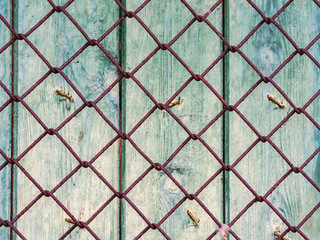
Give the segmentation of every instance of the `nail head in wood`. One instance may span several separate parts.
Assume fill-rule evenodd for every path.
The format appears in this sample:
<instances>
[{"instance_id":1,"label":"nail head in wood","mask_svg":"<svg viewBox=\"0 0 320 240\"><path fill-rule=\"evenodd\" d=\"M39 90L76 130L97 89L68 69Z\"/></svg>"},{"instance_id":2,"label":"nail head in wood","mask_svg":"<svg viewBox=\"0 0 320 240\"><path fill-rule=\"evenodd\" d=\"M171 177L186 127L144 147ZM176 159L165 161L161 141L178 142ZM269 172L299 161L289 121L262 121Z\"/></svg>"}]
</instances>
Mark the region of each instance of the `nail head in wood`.
<instances>
[{"instance_id":1,"label":"nail head in wood","mask_svg":"<svg viewBox=\"0 0 320 240\"><path fill-rule=\"evenodd\" d=\"M75 224L75 222L70 218L65 218L65 221L69 223Z\"/></svg>"},{"instance_id":2,"label":"nail head in wood","mask_svg":"<svg viewBox=\"0 0 320 240\"><path fill-rule=\"evenodd\" d=\"M72 100L72 96L67 94L64 92L60 90L56 90L56 93L60 95L69 99L70 100Z\"/></svg>"},{"instance_id":3,"label":"nail head in wood","mask_svg":"<svg viewBox=\"0 0 320 240\"><path fill-rule=\"evenodd\" d=\"M274 234L275 236L280 237L281 236L281 232L279 232L275 231ZM283 237L282 240L291 240L289 238L285 237Z\"/></svg>"},{"instance_id":4,"label":"nail head in wood","mask_svg":"<svg viewBox=\"0 0 320 240\"><path fill-rule=\"evenodd\" d=\"M170 108L181 103L181 102L182 101L179 100L171 102L168 106L168 108Z\"/></svg>"},{"instance_id":5,"label":"nail head in wood","mask_svg":"<svg viewBox=\"0 0 320 240\"><path fill-rule=\"evenodd\" d=\"M189 216L198 227L199 225L199 220L197 220L197 219L193 213L189 210L187 210L187 213Z\"/></svg>"},{"instance_id":6,"label":"nail head in wood","mask_svg":"<svg viewBox=\"0 0 320 240\"><path fill-rule=\"evenodd\" d=\"M269 94L267 96L268 99L277 105L281 108L284 108L285 106L285 105L279 102L279 101Z\"/></svg>"}]
</instances>

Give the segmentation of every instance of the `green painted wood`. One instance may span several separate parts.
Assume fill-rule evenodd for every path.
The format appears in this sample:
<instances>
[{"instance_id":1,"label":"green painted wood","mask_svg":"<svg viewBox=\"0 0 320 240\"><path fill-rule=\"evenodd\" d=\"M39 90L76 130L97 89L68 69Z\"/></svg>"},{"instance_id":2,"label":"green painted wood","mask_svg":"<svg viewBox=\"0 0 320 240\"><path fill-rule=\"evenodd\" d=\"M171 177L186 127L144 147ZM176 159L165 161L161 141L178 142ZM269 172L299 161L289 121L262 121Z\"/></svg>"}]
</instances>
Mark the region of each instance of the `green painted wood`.
<instances>
[{"instance_id":1,"label":"green painted wood","mask_svg":"<svg viewBox=\"0 0 320 240\"><path fill-rule=\"evenodd\" d=\"M229 132L229 111L224 112L223 121L223 160L226 165L230 165L230 153L229 148L230 150L229 137L230 137ZM228 171L224 171L223 175L224 181L224 187L223 191L224 197L224 223L230 223L230 196L229 198L230 190L230 175ZM230 102L229 95L229 83L228 85L229 73L228 69L229 63L229 58L227 54L223 59L224 75L224 83L223 96L224 100L228 103ZM223 35L225 39L229 42L230 37L229 36L229 0L225 0L223 3ZM224 44L224 51L229 47Z\"/></svg>"},{"instance_id":2,"label":"green painted wood","mask_svg":"<svg viewBox=\"0 0 320 240\"><path fill-rule=\"evenodd\" d=\"M10 191L11 187L11 165L8 165L0 171L0 218L6 220L10 220L10 203L11 195ZM11 104L4 109L0 113L0 148L7 156L11 157ZM7 88L11 90L11 47L8 47L0 56L0 80L5 84ZM0 14L11 24L11 2L2 1L0 4ZM0 25L0 47L4 46L11 38L11 33L7 27L1 22ZM10 229L5 227L0 227L0 239L9 239ZM6 92L0 87L0 106L2 106L9 98ZM0 164L3 164L5 162L4 158L0 155Z\"/></svg>"},{"instance_id":3,"label":"green painted wood","mask_svg":"<svg viewBox=\"0 0 320 240\"><path fill-rule=\"evenodd\" d=\"M254 148L234 169L254 188L259 195L263 195L290 169L288 165L274 149L267 143L260 142ZM300 174L291 173L268 198L268 199L294 227L298 225L309 212L316 206L320 198L319 192ZM268 135L275 127L283 119L292 111L291 107L271 84L261 83L238 108L241 112L256 128L263 135ZM265 24L240 48L265 76L269 76L295 50L292 46L275 26ZM270 138L283 152L294 165L299 167L319 146L319 131L303 114L294 116ZM297 107L302 107L319 88L319 68L307 57L298 54L282 71L273 78L276 82L287 94ZM305 48L320 31L319 18L320 11L313 1L294 1L276 20L296 42L300 48ZM275 230L284 231L287 227L271 209L264 203L255 203L231 228L242 239L273 239ZM262 19L258 14L246 1L229 0L229 32L231 45L237 45ZM230 53L228 69L229 103L234 105L250 88L260 78L237 53ZM230 165L258 138L241 118L233 111L229 116L229 159ZM254 197L232 172L230 174L229 195L231 221ZM319 210L305 224L302 229L309 239L318 239L320 234L319 221ZM269 17L276 13L287 1L270 1L258 0L254 3ZM315 181L319 184L319 156L317 156L305 167L305 172ZM307 110L319 122L319 97ZM285 104L285 108L281 109L267 99L267 94L271 94L277 99ZM319 43L309 50L319 61ZM286 235L291 239L303 239L299 234L290 233Z\"/></svg>"},{"instance_id":4,"label":"green painted wood","mask_svg":"<svg viewBox=\"0 0 320 240\"><path fill-rule=\"evenodd\" d=\"M56 136L47 135L28 153L21 160L21 164L40 185L46 190L51 190L78 165L77 161ZM59 74L51 75L29 95L24 99L27 103L49 128L55 128L83 104L82 100ZM32 34L28 38L48 60L55 67L59 67L75 53L87 41L64 14L56 12ZM112 193L104 183L88 168L82 168L65 183L54 194L78 220L86 221L108 200ZM66 67L63 71L88 101L93 101L116 79L117 75L116 69L98 47L89 47ZM93 108L85 108L63 128L59 132L83 161L90 161L116 134ZM18 228L27 239L57 239L73 225L64 221L68 216L51 198L41 197L17 222ZM97 39L118 19L119 9L113 1L94 0L89 2L82 0L71 3L67 10L91 38ZM47 72L48 68L25 42L19 41L19 84L18 95L22 94ZM88 225L100 239L117 239L119 235L118 209L120 204L116 198ZM18 142L18 155L45 131L24 107L19 103ZM46 2L39 3L31 0L18 2L19 26L19 32L25 33L47 13L51 10L51 6ZM117 141L95 161L93 165L117 190L118 186L119 145ZM17 178L17 213L23 210L40 192L22 172L18 169ZM118 87L116 87L101 100L98 105L107 117L117 126L119 121L119 94ZM107 38L102 41L102 45L106 48L115 59L119 59L118 46L118 30L116 29ZM77 228L65 239L92 239L91 235L85 230ZM57 89L72 95L74 101L71 102L65 98L56 94ZM58 0L54 3L61 6L68 1Z\"/></svg>"},{"instance_id":5,"label":"green painted wood","mask_svg":"<svg viewBox=\"0 0 320 240\"><path fill-rule=\"evenodd\" d=\"M131 136L137 145L152 161L163 164L188 136L187 134L168 113L157 109L152 114ZM185 196L163 172L153 170L131 190L127 196L138 207L151 223L156 223ZM190 77L190 73L167 51L159 50L134 76L142 83L158 102L165 103L182 85ZM200 142L191 140L173 159L166 167L175 179L190 193L194 193L219 169L220 165L217 161ZM204 23L195 22L171 47L186 62L193 72L201 74L219 55L222 50L222 45L219 39L211 29ZM181 104L170 108L193 133L198 133L222 108L222 104L202 82L193 81L176 97L181 99ZM138 15L158 38L161 43L168 43L182 30L193 17L186 7L179 1L163 1L158 0L150 2ZM196 202L187 200L160 226L168 234L171 239L205 239L218 227ZM133 71L142 60L158 46L155 42L133 17L126 20L126 34L124 67L126 71ZM133 81L124 79L123 107L125 132L129 132L150 110L155 105ZM133 147L127 140L124 145L123 182L123 190L127 189L150 165ZM222 223L223 218L222 209L222 175L220 175L198 196ZM147 225L128 203L123 200L122 239L134 239ZM217 122L202 136L220 157L222 157L222 119ZM220 63L205 77L220 94L222 94L222 63ZM206 2L196 0L187 2L200 14L205 14L216 1ZM222 32L222 9L220 5L208 18L218 30ZM150 230L140 239L165 239L158 230ZM133 11L143 2L127 0L126 7L129 11ZM200 226L196 227L188 215L186 210L191 210L200 221Z\"/></svg>"},{"instance_id":6,"label":"green painted wood","mask_svg":"<svg viewBox=\"0 0 320 240\"><path fill-rule=\"evenodd\" d=\"M77 165L77 161L56 137L47 136L21 160L21 164L45 189L50 190ZM48 127L55 127L82 105L81 100L60 75L51 75L25 99ZM183 129L164 111L156 110L132 136L137 145L155 162L163 163L188 136ZM63 13L55 14L28 38L40 50L53 66L60 66L84 44L85 40ZM96 99L117 77L117 70L97 47L90 47L74 60L64 71L88 101ZM86 221L113 193L88 169L81 169L55 193L65 206L81 221ZM127 195L152 222L158 222L184 195L164 173L153 170ZM86 108L63 128L59 132L83 160L90 160L115 134L112 130L94 110ZM161 50L134 75L159 102L165 103L190 75L169 52ZM200 142L191 140L166 168L190 193L194 193L220 166ZM261 196L290 168L268 143L259 143L235 168ZM297 225L320 200L319 194L302 175L292 173L268 198L293 225ZM267 135L292 109L279 93L269 84L262 84L238 108L250 120L262 135ZM216 35L203 23L196 22L172 47L195 73L202 73L221 52L222 44ZM265 76L269 75L295 50L274 26L264 24L241 49L258 67ZM304 115L295 115L271 138L296 166L300 166L319 146L319 132ZM221 102L200 82L193 82L178 95L182 103L170 109L196 134L222 109ZM52 199L43 197L17 221L17 227L28 239L57 238L73 225L63 221L67 216ZM299 108L319 89L319 70L307 57L297 55L274 79ZM193 17L180 1L152 1L138 15L156 35L161 43L168 43ZM172 239L204 239L218 227L195 201L185 201L161 226ZM295 1L277 20L302 49L319 33L319 11L312 1ZM114 3L97 0L89 2L75 1L67 10L92 38L96 39L118 19L119 10ZM265 203L257 203L231 228L243 239L272 239L274 230L285 230L285 226ZM126 21L125 30L126 39L123 43L124 66L126 71L132 71L157 45L134 18ZM237 45L262 18L245 1L229 0L227 27L231 45ZM228 102L233 104L260 78L239 55L230 53L227 60ZM124 113L123 130L128 133L154 105L132 80L124 80L122 100ZM18 95L22 94L49 69L26 44L20 40L18 64ZM226 119L228 145L225 150L227 159L231 165L254 140L256 136L233 111ZM119 239L118 200L114 201L89 225L101 239ZM123 146L123 191L150 166L147 162L126 140ZM231 172L226 202L227 218L232 220L254 197ZM22 105L18 103L18 155L44 131ZM25 33L52 8L45 2L38 6L29 0L18 3L19 32ZM114 187L118 189L118 142L100 156L94 165ZM223 219L222 187L221 174L198 196L219 220ZM131 207L123 199L122 230L121 239L132 239L147 226ZM19 169L17 175L17 210L17 214L40 193ZM119 93L116 87L97 104L117 127L119 120ZM0 218L9 219L10 186L10 166L1 171L1 205ZM222 158L222 119L216 123L202 136ZM10 49L0 55L0 79L9 87L10 83ZM319 236L319 211L301 228L311 240ZM118 43L118 30L114 30L101 44L119 61ZM205 78L222 95L222 67L219 63ZM268 17L273 15L286 1L254 1ZM319 186L319 155L304 168L306 172ZM0 148L10 154L10 128L1 128L1 143ZM209 20L222 32L222 9L220 7L209 15ZM188 1L198 14L204 14L213 4L195 0ZM84 230L77 229L66 239L91 239L90 234ZM306 110L319 122L319 98ZM1 112L1 126L10 126L10 106ZM281 110L267 99L267 94L271 94L287 106ZM158 231L149 230L142 239L164 239ZM1 14L10 21L10 8L8 3L0 3ZM10 32L0 24L1 36L8 36L0 39L1 46L10 39ZM58 89L73 95L73 103L54 93ZM200 226L196 227L186 213L190 209L200 220ZM133 11L143 2L126 0L127 9ZM309 49L316 59L320 59L319 43ZM7 239L8 229L0 228L0 237ZM289 239L303 239L297 234L288 233ZM8 98L1 89L0 104ZM55 1L60 6L67 1Z\"/></svg>"}]
</instances>

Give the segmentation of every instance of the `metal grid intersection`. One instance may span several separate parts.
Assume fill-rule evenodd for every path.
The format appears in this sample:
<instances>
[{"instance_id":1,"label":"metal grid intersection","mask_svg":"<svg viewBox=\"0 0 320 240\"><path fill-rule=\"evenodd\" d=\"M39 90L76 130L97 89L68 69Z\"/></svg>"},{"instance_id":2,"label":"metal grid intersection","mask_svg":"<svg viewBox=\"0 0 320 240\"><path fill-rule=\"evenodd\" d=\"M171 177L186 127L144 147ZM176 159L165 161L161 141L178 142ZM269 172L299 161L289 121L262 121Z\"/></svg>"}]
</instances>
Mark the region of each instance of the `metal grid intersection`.
<instances>
[{"instance_id":1,"label":"metal grid intersection","mask_svg":"<svg viewBox=\"0 0 320 240\"><path fill-rule=\"evenodd\" d=\"M320 37L320 33L304 48L300 48L278 23L276 19L294 0L289 0L278 12L271 17L267 17L251 0L246 0L262 18L258 25L236 46L231 46L226 39L207 19L210 13L224 2L220 0L204 15L198 15L185 0L180 1L195 17L167 44L161 43L155 35L137 15L151 0L146 0L134 11L127 11L123 4L118 0L114 0L124 13L98 40L91 39L69 13L67 9L75 0L71 0L62 6L56 6L52 0L47 0L52 7L51 11L27 32L23 34L17 33L1 14L0 19L12 33L12 39L0 49L0 55L17 41L25 41L41 59L49 69L36 83L20 96L14 95L4 83L0 81L0 85L8 95L8 99L0 108L0 113L11 103L20 102L42 127L45 131L16 158L9 157L0 148L0 154L6 160L0 167L0 171L9 164L17 166L40 191L39 195L11 220L0 219L0 227L10 227L21 239L26 239L14 223L36 203L42 197L51 197L75 223L75 224L59 238L64 239L77 227L86 229L95 239L100 239L88 225L109 203L117 198L125 200L140 216L146 222L147 227L137 235L135 239L139 238L151 229L159 231L167 240L171 237L161 228L161 224L187 199L196 201L219 227L222 223L212 214L198 196L218 175L224 171L233 173L246 187L254 196L247 206L228 224L231 228L230 233L234 238L239 239L236 232L232 231L232 227L251 206L257 202L265 202L286 225L287 229L276 239L281 239L289 232L297 232L305 239L310 239L301 231L302 226L320 206L320 202L313 208L297 226L292 226L267 198L289 175L294 173L303 175L314 187L320 193L320 188L306 173L303 169L320 151L320 147L299 167L293 165L290 161L271 139L274 133L290 118L295 114L304 114L320 131L320 125L307 113L306 108L320 95L320 89L303 107L297 107L273 79L295 55L306 55L320 70L320 64L308 51ZM37 182L21 165L19 161L36 145L47 135L55 135L77 160L79 164L59 183L52 190L45 190ZM55 129L46 126L43 122L24 100L27 96L51 74L60 74L82 100L84 104L66 119ZM52 66L49 62L33 44L28 38L37 28L51 17L56 12L63 14L68 18L81 33L87 41L72 57L59 67ZM89 46L97 46L117 68L120 76L94 101L87 101L70 79L66 75L62 70L67 66ZM86 222L78 221L54 194L61 186L81 168L86 168L91 170L106 184L113 194ZM163 164L153 162L136 144L130 137L156 109L166 111L186 132L188 136L183 142ZM127 81L134 81L151 100L154 104L153 108L127 133L121 132L104 114L96 104L123 79ZM98 113L117 134L104 148L89 161L82 161L72 148L58 132L81 111L86 107L94 108ZM139 209L127 196L137 183L147 175L153 169L164 172L185 195L158 223L151 223ZM121 66L100 43L109 34L127 18L135 18L158 45L132 72L125 72ZM93 167L92 163L113 144L121 139L129 142L151 166L123 192L119 192ZM175 94L165 103L159 103L155 99L134 75L141 67L159 51L169 51L184 67L191 75ZM202 138L202 134L228 111L234 111L252 130L258 137L232 165L227 165ZM221 168L213 175L194 193L188 193L168 171L166 167L177 154L191 140L200 141L210 152L220 164ZM223 105L223 109L197 134L192 133L167 106L194 80L205 84L220 101ZM224 43L225 49L217 59L201 74L195 74L170 46L195 22L206 23ZM290 168L263 196L259 196L234 168L259 142L270 144L288 164ZM265 83L271 83L294 109L266 136L262 136L237 108L259 85ZM252 87L233 105L229 105L223 98L209 83L205 78L207 73L219 62L223 60L228 52L237 53L242 57L260 77ZM248 40L263 24L273 24L285 37L291 43L295 50L270 76L264 76L259 70L240 49ZM215 230L207 239L214 237L219 231ZM316 5L320 8L320 4L317 0L313 0Z\"/></svg>"}]
</instances>

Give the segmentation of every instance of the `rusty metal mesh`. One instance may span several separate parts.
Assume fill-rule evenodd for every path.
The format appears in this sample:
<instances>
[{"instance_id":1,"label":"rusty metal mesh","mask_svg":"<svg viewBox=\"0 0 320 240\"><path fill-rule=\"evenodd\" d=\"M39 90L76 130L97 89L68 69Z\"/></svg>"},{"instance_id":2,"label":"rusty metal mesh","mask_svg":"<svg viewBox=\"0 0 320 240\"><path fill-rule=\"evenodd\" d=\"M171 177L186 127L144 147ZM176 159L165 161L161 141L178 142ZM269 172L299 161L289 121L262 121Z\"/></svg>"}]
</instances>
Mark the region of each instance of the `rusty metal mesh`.
<instances>
[{"instance_id":1,"label":"rusty metal mesh","mask_svg":"<svg viewBox=\"0 0 320 240\"><path fill-rule=\"evenodd\" d=\"M306 55L320 70L320 64L308 51L320 37L320 33L304 48L300 48L279 24L276 19L294 0L289 1L275 14L271 17L267 17L251 0L247 0L250 5L263 19L237 46L231 46L223 35L207 19L210 13L224 2L220 0L204 15L198 15L185 0L181 0L185 7L193 14L194 18L167 44L161 43L155 35L137 15L151 0L146 0L134 11L128 11L119 0L114 0L124 13L98 40L90 38L68 12L68 8L75 0L71 0L62 6L56 6L52 0L47 0L52 7L51 11L26 33L17 33L1 14L0 19L12 33L12 39L0 49L0 54L17 41L25 41L48 67L49 71L21 96L15 95L0 80L0 85L8 95L8 99L0 108L1 113L10 103L19 102L23 105L43 128L44 132L16 158L9 157L0 148L0 153L5 161L0 167L0 171L9 164L17 166L32 182L40 191L39 195L11 220L0 219L0 227L10 227L21 239L26 239L14 224L25 213L42 197L51 197L75 223L60 239L64 239L77 227L86 229L96 240L100 237L87 225L109 204L116 199L124 199L140 216L146 222L147 226L136 238L137 239L150 230L158 230L167 239L171 238L161 227L162 223L187 199L196 201L219 227L222 223L215 217L198 197L199 193L205 189L220 173L231 171L246 187L255 197L229 224L231 228L230 232L236 239L240 239L236 232L232 231L232 227L251 206L258 202L265 202L285 224L287 228L277 239L281 239L289 232L297 232L305 239L309 239L301 229L302 226L320 206L320 202L305 217L297 226L292 226L280 212L267 198L290 174L300 174L312 184L319 193L320 188L304 171L305 166L319 153L320 147L300 166L294 166L286 156L270 138L290 118L296 114L303 114L320 130L320 125L307 113L306 108L320 95L320 89L303 107L297 107L273 79L295 55ZM43 189L37 182L18 162L47 134L57 136L79 163L64 179L51 190ZM85 103L55 129L48 127L27 104L23 99L27 96L51 74L60 74ZM49 62L27 37L56 12L64 13L81 33L87 41L72 57L59 67L52 66ZM86 49L91 46L97 46L119 70L119 77L94 101L87 101L73 83L62 70ZM163 164L154 162L141 150L136 145L131 136L156 109L166 111L186 132L189 136ZM93 171L106 185L114 193L86 222L78 221L54 194L68 180L81 168L87 168L87 171ZM108 92L120 82L123 78L135 82L152 101L155 106L127 133L121 132L104 114L99 108L97 104ZM94 108L117 134L100 152L89 161L82 161L72 148L58 132L81 111L86 107ZM137 183L147 175L153 169L164 172L185 195L159 222L155 223L150 222L139 209L127 196ZM125 72L121 66L100 43L100 42L127 18L135 18L158 45L132 72ZM123 192L118 192L99 172L92 164L97 158L113 144L120 139L130 142L135 148L151 166ZM190 77L172 97L165 103L158 103L134 74L159 51L169 51L184 67L190 73ZM228 111L234 111L252 130L256 134L257 138L245 152L231 165L227 165L202 138L202 134ZM168 106L187 85L194 80L206 85L223 105L223 109L198 133L192 133L168 107ZM214 174L194 193L187 192L183 187L165 168L174 157L191 140L200 141L211 153L222 167ZM234 168L259 142L268 143L277 151L290 167L289 171L284 174L263 196L259 196L256 192ZM201 74L194 73L170 46L195 22L200 22L208 25L217 36L223 41L225 48L219 57ZM270 83L277 89L293 109L267 136L262 136L249 121L237 108L259 84ZM259 70L239 48L265 23L274 25L285 37L291 43L295 50L270 76L264 76ZM215 88L211 86L205 78L207 73L221 61L222 61L228 52L237 53L245 60L260 77L256 82L233 106L228 104ZM217 234L217 229L207 238L210 239ZM320 7L320 3L314 0L315 6Z\"/></svg>"}]
</instances>

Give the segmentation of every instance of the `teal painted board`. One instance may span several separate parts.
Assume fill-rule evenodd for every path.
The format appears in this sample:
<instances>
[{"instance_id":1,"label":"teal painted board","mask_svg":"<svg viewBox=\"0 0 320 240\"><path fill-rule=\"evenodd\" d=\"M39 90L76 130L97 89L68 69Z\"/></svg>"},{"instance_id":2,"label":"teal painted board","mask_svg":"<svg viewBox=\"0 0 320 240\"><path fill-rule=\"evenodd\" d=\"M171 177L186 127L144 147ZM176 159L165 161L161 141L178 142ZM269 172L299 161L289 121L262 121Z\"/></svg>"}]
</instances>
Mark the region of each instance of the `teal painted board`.
<instances>
[{"instance_id":1,"label":"teal painted board","mask_svg":"<svg viewBox=\"0 0 320 240\"><path fill-rule=\"evenodd\" d=\"M79 165L77 160L55 135L47 135L37 144L21 159L20 163L40 185L44 189L50 191L74 169ZM51 74L26 97L25 101L49 128L55 128L84 104L82 100L60 74ZM50 63L54 67L59 67L79 50L87 41L63 12L56 12L39 27L27 37ZM88 168L81 168L57 190L54 194L69 211L80 221L87 221L112 195L111 190ZM66 67L62 71L79 90L86 100L93 101L102 94L117 77L117 70L99 48L89 46ZM86 107L62 128L58 132L72 148L82 161L90 161L116 134L94 109ZM62 210L52 198L41 197L30 209L17 220L17 227L27 239L57 239L74 225L65 221L69 216ZM67 8L67 12L75 19L91 39L97 39L118 19L119 9L113 1L94 0L89 2L76 0ZM29 46L23 41L19 41L18 71L18 94L22 95L49 70L48 68ZM119 235L119 201L115 199L88 225L100 239L117 239ZM17 151L19 155L35 140L45 131L30 113L19 103L18 112L18 147ZM28 0L18 2L19 32L25 33L53 8L45 1L40 3ZM100 154L93 165L109 182L114 188L118 189L119 142L115 142L109 149ZM17 213L21 212L40 192L34 185L19 169L17 175ZM115 126L119 126L119 89L116 85L97 105ZM115 59L119 59L118 41L118 28L111 33L101 43ZM84 229L76 228L64 239L93 239L90 233ZM57 94L55 90L59 90L72 96L72 101ZM54 1L56 5L63 5L68 1Z\"/></svg>"},{"instance_id":2,"label":"teal painted board","mask_svg":"<svg viewBox=\"0 0 320 240\"><path fill-rule=\"evenodd\" d=\"M123 22L122 39L118 28L112 31L101 43L116 60L120 62L119 41L122 40L123 68L134 75L160 103L165 103L189 78L190 74L169 51L160 50L138 71L133 70L157 47L156 43L135 19L131 18ZM56 136L47 135L24 156L19 162L45 190L51 190L77 166L78 162ZM51 74L24 99L49 128L55 128L84 104L81 99L60 75ZM87 42L83 36L63 13L54 14L27 37L54 67L59 67ZM163 164L182 143L189 136L167 112L156 109L144 123L130 137L153 162ZM118 78L118 70L97 47L88 47L67 66L62 70L88 101L93 101ZM78 220L86 221L113 195L109 188L88 168L81 168L67 181L54 194ZM153 169L126 195L152 223L158 223L185 195L163 172ZM58 132L84 161L90 161L116 134L93 108L85 108ZM191 140L166 166L171 175L190 193L195 193L221 166L208 150L198 141ZM169 108L195 135L222 110L222 104L202 82L193 81L174 98L179 104ZM268 135L273 128L292 111L292 107L271 84L262 83L237 108L253 124L262 135ZM291 168L269 144L260 142L234 169L261 195L265 194L275 182ZM196 21L171 47L196 74L202 74L206 69L222 52L222 42L207 25ZM292 225L297 226L320 200L320 193L300 174L291 173L268 198ZM263 24L241 49L265 76L269 76L295 49L275 26ZM69 216L50 198L41 197L17 222L17 227L27 239L57 239L73 225L64 220ZM270 138L296 166L301 166L319 146L319 130L303 114L294 116ZM122 192L151 166L126 139L120 153L118 141L99 156L93 165L115 188L119 190L119 155L122 154ZM273 79L282 88L297 107L302 107L319 89L319 68L305 55L296 55ZM147 4L138 15L162 43L168 44L194 17L180 1L156 0ZM119 201L116 197L88 226L102 239L133 239L148 225L123 198L120 227ZM236 113L232 112L226 118L226 132L224 137L222 118L216 122L201 136L219 156L223 157L223 138L227 140L226 152L227 161L231 164L258 138ZM226 202L223 202L223 175L219 175L198 196L219 221L223 222L223 207L227 210L226 220L231 221L254 197L230 171L226 184ZM196 201L187 200L160 226L173 239L205 239L218 227ZM320 33L320 11L312 0L306 1L294 1L276 20L297 43L303 49ZM76 0L66 9L92 39L98 39L119 17L119 8L114 1L92 0ZM286 226L265 203L255 203L231 228L242 239L274 239L273 231L286 231ZM122 130L128 133L155 105L132 79L124 79L122 83ZM228 53L226 63L227 98L229 104L234 104L260 78L237 53ZM237 45L262 19L247 1L228 0L226 28L231 45ZM16 63L18 67L17 92L19 97L47 72L48 68L24 41L19 41ZM18 156L45 131L23 105L18 102L17 146L15 150ZM25 33L53 8L46 2L36 5L33 0L18 1L18 32ZM15 214L21 212L41 191L17 168L15 207ZM119 128L119 85L115 86L97 105L115 126ZM222 7L209 11L216 1L187 1L198 15L210 12L208 20L222 33ZM1 171L1 218L10 219L10 165ZM0 148L10 156L10 106L1 111ZM222 62L220 62L204 77L222 96L223 86ZM302 231L311 239L317 239L320 234L319 210L302 226ZM10 90L10 47L0 57L0 79ZM255 4L268 16L272 16L286 1L255 0ZM318 154L305 166L304 170L319 186L320 182L320 158ZM65 239L92 239L91 235L85 230L77 228ZM319 96L306 110L319 123ZM4 45L11 37L8 29L1 22L0 27L1 34L0 45ZM10 22L10 3L0 3L1 14ZM150 230L140 239L163 239L161 232ZM143 1L125 0L128 11L134 11ZM319 42L308 51L320 62ZM269 94L284 104L285 108L280 108L266 98ZM188 209L200 220L200 226L196 226L187 214ZM0 88L0 106L8 99L7 94ZM9 229L1 227L0 238L8 239ZM55 91L60 90L72 96L72 102ZM287 233L289 239L303 239L299 234ZM67 0L56 0L54 4L63 5Z\"/></svg>"},{"instance_id":3,"label":"teal painted board","mask_svg":"<svg viewBox=\"0 0 320 240\"><path fill-rule=\"evenodd\" d=\"M286 173L290 170L289 166L274 148L268 143L259 142L236 166L235 170L244 178L257 193L262 196ZM267 136L293 109L280 93L269 83L262 83L236 108L249 120L262 136ZM292 226L297 226L312 209L319 203L320 194L316 188L309 183L303 175L292 172L267 198ZM296 50L279 30L272 24L268 25L264 23L252 36L241 48L241 49L258 68L264 76L269 76ZM311 123L307 117L302 114L295 114L270 138L295 166L300 167L319 146L319 129ZM273 79L297 107L303 107L307 102L319 89L319 68L305 55L301 56L297 54ZM305 48L320 32L320 11L313 1L294 1L275 19L301 48ZM242 239L274 239L274 231L283 232L288 228L266 203L257 202L232 226L232 230ZM235 104L260 78L239 54L231 52L228 56L228 72L229 104ZM263 18L245 1L229 0L229 40L231 45L237 45ZM236 113L232 111L229 115L229 127L228 131L229 147L229 159L230 164L234 163L240 156L258 137ZM244 186L234 174L230 172L229 199L230 221L232 221L249 202L254 199L254 195ZM319 209L301 228L309 239L317 239L320 235ZM258 0L254 2L267 17L272 17L287 1L272 1ZM315 182L319 183L319 157L318 155L303 169ZM306 110L319 123L319 98L317 98ZM289 232L286 236L292 239L305 239L298 233ZM281 108L267 98L269 94L286 106ZM319 51L316 44L312 49L315 58L319 60Z\"/></svg>"},{"instance_id":4,"label":"teal painted board","mask_svg":"<svg viewBox=\"0 0 320 240\"><path fill-rule=\"evenodd\" d=\"M157 47L156 43L137 21L134 17L126 20L125 31L126 40L124 44L124 65L125 71L134 72L134 76L140 81L159 103L166 103L181 86L190 78L190 74L169 51L159 50L139 71L134 71L139 64ZM189 136L167 112L156 109L144 123L130 136L136 144L153 162L163 164ZM153 169L126 195L136 205L151 223L158 223L185 195L169 178L164 172ZM190 140L187 144L172 160L166 167L169 173L190 193L195 193L221 166L208 150L198 141ZM222 53L222 43L216 34L204 23L195 22L171 47L196 74L202 74L209 66ZM222 109L222 104L208 88L201 82L192 81L184 90L177 95L173 101L180 100L180 104L174 106L169 109L189 128L192 133L199 133ZM145 23L161 42L167 44L194 18L191 12L179 1L164 1L156 0L148 3L137 15ZM205 239L218 227L215 223L196 201L187 200L166 219L160 226L168 235L172 239ZM123 83L123 105L124 129L127 134L155 105L132 79L126 79ZM135 180L151 166L127 140L123 147L123 191L129 188ZM222 175L220 173L198 196L219 221L223 222ZM130 205L123 199L122 234L122 239L133 239L147 227L146 223ZM217 154L222 159L222 118L212 125L202 136ZM222 96L222 63L220 62L204 77ZM198 14L206 14L216 1L195 1L187 1ZM220 6L208 15L208 20L222 33L222 7ZM165 239L159 231L150 229L140 239ZM143 1L136 1L126 0L126 7L128 11L134 11L141 5ZM191 211L201 221L198 228L188 215L187 210Z\"/></svg>"},{"instance_id":5,"label":"teal painted board","mask_svg":"<svg viewBox=\"0 0 320 240\"><path fill-rule=\"evenodd\" d=\"M3 168L0 172L0 218L6 220L10 220L10 210L11 192L10 194L11 186L11 166L10 164ZM11 103L7 107L0 112L0 149L9 157L11 157ZM11 47L8 47L5 51L0 54L0 80L11 92ZM11 40L11 33L7 27L0 20L0 48L4 46L8 42ZM0 4L0 13L11 25L11 2L2 1ZM2 226L0 229L0 239L9 239L10 229L6 227ZM0 87L0 107L9 99L9 97L2 87ZM0 165L5 162L4 158L0 154Z\"/></svg>"}]
</instances>

